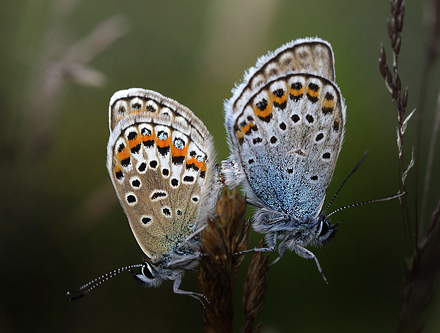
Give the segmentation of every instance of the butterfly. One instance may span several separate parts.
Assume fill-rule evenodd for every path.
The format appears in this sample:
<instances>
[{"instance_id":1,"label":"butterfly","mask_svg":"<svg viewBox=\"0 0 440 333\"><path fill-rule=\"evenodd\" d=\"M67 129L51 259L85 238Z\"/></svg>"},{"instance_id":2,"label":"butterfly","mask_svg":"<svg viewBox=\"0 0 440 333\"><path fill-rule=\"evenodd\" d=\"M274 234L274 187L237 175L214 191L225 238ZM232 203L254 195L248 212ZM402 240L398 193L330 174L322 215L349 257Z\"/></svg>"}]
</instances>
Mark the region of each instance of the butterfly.
<instances>
[{"instance_id":1,"label":"butterfly","mask_svg":"<svg viewBox=\"0 0 440 333\"><path fill-rule=\"evenodd\" d=\"M335 82L334 55L330 44L318 38L307 38L293 41L258 59L255 66L246 71L243 81L233 91L233 96L225 102L225 125L229 140L230 156L222 165L222 171L227 187L242 186L249 202L258 207L253 219L253 227L257 232L265 234L269 251L275 250L278 241L279 260L288 248L304 258L315 259L318 269L322 273L317 257L306 246L310 244L317 246L325 245L335 235L336 225L331 224L322 210L327 190L332 177L343 141L346 118L346 107L339 88Z\"/></svg>"},{"instance_id":2,"label":"butterfly","mask_svg":"<svg viewBox=\"0 0 440 333\"><path fill-rule=\"evenodd\" d=\"M99 278L71 293L80 293L79 298L110 277L133 268L140 268L140 273L132 273L143 285L150 287L159 287L164 280L174 280L173 289L175 293L188 295L202 301L206 297L194 292L184 291L179 288L185 271L194 269L198 264L200 256L200 232L206 226L207 218L213 214L221 186L218 178L213 139L203 123L189 109L170 99L150 90L133 88L116 92L110 100L109 113L110 136L107 147L107 168L117 195L127 217L132 231L139 245L146 257L142 264L127 266Z\"/></svg>"}]
</instances>

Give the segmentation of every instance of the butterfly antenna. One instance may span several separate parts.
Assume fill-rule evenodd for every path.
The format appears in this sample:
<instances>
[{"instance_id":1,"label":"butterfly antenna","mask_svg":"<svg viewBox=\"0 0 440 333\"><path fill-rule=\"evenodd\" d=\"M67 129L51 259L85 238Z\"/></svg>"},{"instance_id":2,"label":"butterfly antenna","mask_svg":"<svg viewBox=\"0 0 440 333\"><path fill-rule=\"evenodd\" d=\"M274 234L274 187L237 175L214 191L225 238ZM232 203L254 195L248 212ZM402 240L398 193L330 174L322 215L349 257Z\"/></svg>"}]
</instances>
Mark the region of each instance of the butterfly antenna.
<instances>
[{"instance_id":1,"label":"butterfly antenna","mask_svg":"<svg viewBox=\"0 0 440 333\"><path fill-rule=\"evenodd\" d=\"M340 211L345 209L362 205L367 204L378 202L388 201L393 199L401 197L407 194L407 192L403 192L401 193L397 193L397 194L382 198L378 199L369 200L364 202L357 203L342 207L339 208L327 215L326 216L326 217L330 217L332 215Z\"/></svg>"},{"instance_id":2,"label":"butterfly antenna","mask_svg":"<svg viewBox=\"0 0 440 333\"><path fill-rule=\"evenodd\" d=\"M132 265L120 268L113 271L105 274L91 281L86 284L75 290L69 291L65 294L70 297L69 298L70 301L74 301L84 296L105 282L117 275L125 271L129 270L133 268L137 268L142 266L142 264L135 264L137 265Z\"/></svg>"},{"instance_id":3,"label":"butterfly antenna","mask_svg":"<svg viewBox=\"0 0 440 333\"><path fill-rule=\"evenodd\" d=\"M326 215L326 213L333 202L341 190L344 185L347 181L355 172L359 167L365 160L368 154L368 151L365 151L364 155L362 157L356 165L350 172L343 181L336 192L327 206L323 214Z\"/></svg>"}]
</instances>

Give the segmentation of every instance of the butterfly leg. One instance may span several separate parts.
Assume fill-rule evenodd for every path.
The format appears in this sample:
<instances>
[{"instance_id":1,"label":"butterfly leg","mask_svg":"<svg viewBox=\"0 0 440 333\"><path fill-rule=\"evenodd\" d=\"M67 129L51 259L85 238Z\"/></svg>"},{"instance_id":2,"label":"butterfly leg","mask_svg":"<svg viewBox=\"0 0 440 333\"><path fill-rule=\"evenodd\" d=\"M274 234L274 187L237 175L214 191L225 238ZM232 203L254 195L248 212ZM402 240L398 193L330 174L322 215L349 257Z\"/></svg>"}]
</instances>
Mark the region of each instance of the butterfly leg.
<instances>
[{"instance_id":1,"label":"butterfly leg","mask_svg":"<svg viewBox=\"0 0 440 333\"><path fill-rule=\"evenodd\" d=\"M270 268L276 264L281 258L284 254L287 248L287 245L285 241L283 241L279 244L278 249L279 255L273 262L269 264L269 268Z\"/></svg>"},{"instance_id":2,"label":"butterfly leg","mask_svg":"<svg viewBox=\"0 0 440 333\"><path fill-rule=\"evenodd\" d=\"M196 253L191 255L187 254L187 255L178 259L174 259L168 262L168 267L172 267L181 266L183 267L188 266L193 262L197 261L200 257L201 256L200 252L198 252ZM185 269L186 271L186 268L182 268Z\"/></svg>"},{"instance_id":3,"label":"butterfly leg","mask_svg":"<svg viewBox=\"0 0 440 333\"><path fill-rule=\"evenodd\" d=\"M294 248L294 251L300 256L306 259L314 259L318 270L321 274L326 284L328 285L328 282L323 272L319 262L317 258L314 253L307 249L301 246L296 244Z\"/></svg>"},{"instance_id":4,"label":"butterfly leg","mask_svg":"<svg viewBox=\"0 0 440 333\"><path fill-rule=\"evenodd\" d=\"M178 294L187 295L194 298L198 300L202 303L203 306L205 306L203 300L207 302L208 304L210 303L208 299L202 294L197 293L188 291L186 291L179 289L182 279L182 274L178 274L174 280L173 289L174 293Z\"/></svg>"},{"instance_id":5,"label":"butterfly leg","mask_svg":"<svg viewBox=\"0 0 440 333\"><path fill-rule=\"evenodd\" d=\"M268 234L267 240L268 238L268 247L262 248L255 248L242 251L233 254L236 255L240 255L252 252L261 252L265 253L270 252L274 252L276 249L276 234L274 233L269 235Z\"/></svg>"}]
</instances>

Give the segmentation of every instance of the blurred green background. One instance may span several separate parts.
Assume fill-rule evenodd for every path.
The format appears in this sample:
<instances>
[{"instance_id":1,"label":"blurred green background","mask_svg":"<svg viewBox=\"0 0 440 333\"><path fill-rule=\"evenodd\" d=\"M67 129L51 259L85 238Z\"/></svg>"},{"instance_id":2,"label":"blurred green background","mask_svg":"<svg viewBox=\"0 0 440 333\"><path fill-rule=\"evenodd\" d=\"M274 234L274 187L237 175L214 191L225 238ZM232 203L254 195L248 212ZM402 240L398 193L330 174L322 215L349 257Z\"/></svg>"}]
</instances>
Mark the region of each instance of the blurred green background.
<instances>
[{"instance_id":1,"label":"blurred green background","mask_svg":"<svg viewBox=\"0 0 440 333\"><path fill-rule=\"evenodd\" d=\"M398 187L395 110L378 69L379 45L384 42L389 61L391 57L386 26L389 9L389 0L353 1L243 1L193 1L30 0L3 2L0 14L0 98L2 107L0 145L2 175L0 241L1 264L0 285L0 331L68 332L121 331L181 332L202 331L200 304L191 298L172 294L172 283L166 281L160 289L143 288L126 273L105 284L83 299L70 303L65 295L67 291L113 269L142 261L143 255L133 237L125 216L117 200L105 167L108 126L108 101L116 90L137 87L155 90L189 107L206 125L215 138L219 161L228 155L223 119L222 101L231 97L231 88L242 79L244 70L255 64L258 57L293 39L316 36L329 41L335 53L337 82L347 103L347 123L345 141L328 194L332 195L365 151L369 150L369 156L358 172L352 177L334 203L333 208L397 193ZM330 285L326 286L314 263L289 252L269 273L266 300L259 318L263 332L301 331L375 332L394 331L397 323L404 279L404 261L409 252L402 223L399 202L395 200L346 210L332 216L332 222L341 222L336 239L323 249L312 249L319 259ZM425 25L427 20L426 1L407 1L399 69L403 85L409 87L408 112L418 106L424 55ZM426 96L420 167L424 170L438 87L439 68L435 66ZM241 290L248 262L247 258L236 286L235 327L238 332L242 327ZM440 302L437 296L428 311L427 332L440 329ZM408 163L414 141L416 121L412 120L408 127L405 150ZM188 273L182 285L184 290L197 290L197 275ZM435 171L430 186L438 196L439 173ZM414 173L412 169L408 179L411 201L414 193ZM438 198L431 194L427 212L432 211ZM251 246L256 245L262 236L252 233Z\"/></svg>"}]
</instances>

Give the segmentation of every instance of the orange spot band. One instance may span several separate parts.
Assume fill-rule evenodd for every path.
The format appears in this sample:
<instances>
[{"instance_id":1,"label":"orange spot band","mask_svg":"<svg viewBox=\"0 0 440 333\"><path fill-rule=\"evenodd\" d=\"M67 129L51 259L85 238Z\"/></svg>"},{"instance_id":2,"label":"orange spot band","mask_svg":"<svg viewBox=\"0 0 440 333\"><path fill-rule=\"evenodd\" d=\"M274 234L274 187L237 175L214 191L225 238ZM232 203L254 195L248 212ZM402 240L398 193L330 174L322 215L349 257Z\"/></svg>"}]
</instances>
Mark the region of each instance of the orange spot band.
<instances>
[{"instance_id":1,"label":"orange spot band","mask_svg":"<svg viewBox=\"0 0 440 333\"><path fill-rule=\"evenodd\" d=\"M128 143L129 149L130 149L137 146L141 143L141 140L139 135L135 135L137 136L131 140L128 141Z\"/></svg>"},{"instance_id":2,"label":"orange spot band","mask_svg":"<svg viewBox=\"0 0 440 333\"><path fill-rule=\"evenodd\" d=\"M264 110L261 110L257 107L253 107L255 115L261 118L265 118L271 115L273 111L272 107L269 103Z\"/></svg>"},{"instance_id":3,"label":"orange spot band","mask_svg":"<svg viewBox=\"0 0 440 333\"><path fill-rule=\"evenodd\" d=\"M179 149L173 145L171 147L171 153L173 157L182 156L186 156L187 152L187 145L181 149Z\"/></svg>"},{"instance_id":4,"label":"orange spot band","mask_svg":"<svg viewBox=\"0 0 440 333\"><path fill-rule=\"evenodd\" d=\"M334 100L328 100L324 99L322 105L323 108L334 108Z\"/></svg>"},{"instance_id":5,"label":"orange spot band","mask_svg":"<svg viewBox=\"0 0 440 333\"><path fill-rule=\"evenodd\" d=\"M168 138L164 140L156 139L156 143L158 147L163 148L167 147L171 145L171 139L172 141L171 137L168 137Z\"/></svg>"},{"instance_id":6,"label":"orange spot band","mask_svg":"<svg viewBox=\"0 0 440 333\"><path fill-rule=\"evenodd\" d=\"M290 94L292 94L294 96L299 96L303 94L304 94L304 92L305 88L303 87L300 89L292 89L290 90Z\"/></svg>"},{"instance_id":7,"label":"orange spot band","mask_svg":"<svg viewBox=\"0 0 440 333\"><path fill-rule=\"evenodd\" d=\"M319 97L320 94L318 89L318 91L311 90L313 89L308 89L307 91L307 95L311 96L309 97L315 97L313 98L317 97L315 98Z\"/></svg>"},{"instance_id":8,"label":"orange spot band","mask_svg":"<svg viewBox=\"0 0 440 333\"><path fill-rule=\"evenodd\" d=\"M123 147L125 148L121 151L123 152L118 152L117 154L117 158L120 162L130 157L130 152L127 147Z\"/></svg>"}]
</instances>

